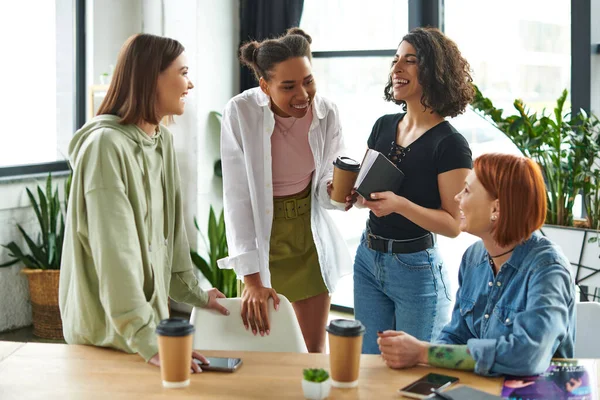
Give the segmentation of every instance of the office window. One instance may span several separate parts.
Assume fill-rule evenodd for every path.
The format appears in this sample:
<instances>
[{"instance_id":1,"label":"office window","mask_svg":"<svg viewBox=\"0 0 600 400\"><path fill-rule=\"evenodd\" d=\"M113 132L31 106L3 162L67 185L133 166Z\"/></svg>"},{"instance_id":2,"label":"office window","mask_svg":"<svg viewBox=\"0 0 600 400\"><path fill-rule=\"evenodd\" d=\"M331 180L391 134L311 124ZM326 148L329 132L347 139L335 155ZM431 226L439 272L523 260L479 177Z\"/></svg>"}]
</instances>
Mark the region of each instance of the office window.
<instances>
[{"instance_id":1,"label":"office window","mask_svg":"<svg viewBox=\"0 0 600 400\"><path fill-rule=\"evenodd\" d=\"M445 2L445 33L456 42L459 48L471 65L474 82L486 97L490 98L498 108L503 108L506 116L517 113L513 106L515 98L520 98L533 110L540 112L545 108L547 113L551 113L557 99L564 89L570 89L571 69L570 28L570 0L507 0L500 2L492 2L473 0L452 0ZM499 152L519 154L518 150L506 137L478 115L470 111L452 120L453 125L469 140L474 158L486 152ZM462 232L455 240L439 236L438 244L450 272L451 286L457 289L457 276L455 268L459 265L461 257L466 248L478 238Z\"/></svg>"},{"instance_id":2,"label":"office window","mask_svg":"<svg viewBox=\"0 0 600 400\"><path fill-rule=\"evenodd\" d=\"M470 63L474 73L474 80L484 94L507 112L513 112L512 104L515 98L522 98L532 109L540 111L545 108L550 112L563 89L570 89L571 60L570 37L570 1L562 0L507 0L500 2L485 2L477 0L453 0L445 2L445 19L446 33L454 40Z\"/></svg>"},{"instance_id":3,"label":"office window","mask_svg":"<svg viewBox=\"0 0 600 400\"><path fill-rule=\"evenodd\" d=\"M408 9L407 0L373 0L369 1L359 0L304 0L303 13L300 26L313 38L312 51L370 50L396 49L403 35L408 31Z\"/></svg>"},{"instance_id":4,"label":"office window","mask_svg":"<svg viewBox=\"0 0 600 400\"><path fill-rule=\"evenodd\" d=\"M2 94L3 127L1 136L2 142L0 149L0 168L31 164L39 164L66 159L68 143L74 131L75 122L75 0L37 0L35 1L14 1L0 4L0 39L3 55L0 65L0 86Z\"/></svg>"}]
</instances>

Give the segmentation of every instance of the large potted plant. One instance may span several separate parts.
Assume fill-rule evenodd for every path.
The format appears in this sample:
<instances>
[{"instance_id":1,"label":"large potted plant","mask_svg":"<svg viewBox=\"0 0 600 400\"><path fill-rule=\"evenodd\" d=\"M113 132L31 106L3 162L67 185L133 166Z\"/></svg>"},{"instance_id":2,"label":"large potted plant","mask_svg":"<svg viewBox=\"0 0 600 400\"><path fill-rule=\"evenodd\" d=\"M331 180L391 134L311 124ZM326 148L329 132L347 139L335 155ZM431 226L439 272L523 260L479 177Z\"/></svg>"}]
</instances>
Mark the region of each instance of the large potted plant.
<instances>
[{"instance_id":1,"label":"large potted plant","mask_svg":"<svg viewBox=\"0 0 600 400\"><path fill-rule=\"evenodd\" d=\"M551 114L531 112L519 98L513 102L517 114L505 116L502 109L495 108L491 100L487 98L476 87L476 94L472 106L508 137L524 155L536 161L541 168L546 182L548 210L543 233L560 245L574 267L577 284L582 288L582 298L599 300L600 274L600 249L598 241L598 233L600 227L600 123L597 117L582 110L575 113L564 108L568 93L565 89L559 98ZM579 199L584 215L574 215L574 210Z\"/></svg>"},{"instance_id":2,"label":"large potted plant","mask_svg":"<svg viewBox=\"0 0 600 400\"><path fill-rule=\"evenodd\" d=\"M49 339L63 339L62 330L62 325L58 303L58 295L59 273L64 238L65 226L62 203L59 198L58 188L53 190L52 179L50 173L46 179L45 192L41 187L37 186L37 199L28 188L27 193L39 225L39 232L34 240L18 223L17 228L21 233L27 246L25 251L14 241L2 246L9 250L9 255L15 259L0 265L0 267L6 267L20 262L26 267L21 271L28 278L30 298L32 307L33 332L36 336ZM71 176L68 176L64 186L64 210L66 213L66 205L70 189Z\"/></svg>"},{"instance_id":3,"label":"large potted plant","mask_svg":"<svg viewBox=\"0 0 600 400\"><path fill-rule=\"evenodd\" d=\"M231 270L220 269L217 264L217 260L228 256L228 251L223 211L221 211L218 223L212 205L209 212L208 227L208 242L203 234L202 237L208 252L208 259L203 258L195 251L191 249L191 257L194 264L213 286L222 292L227 298L236 297L238 293L237 286L237 280L235 272ZM197 230L201 233L196 219L194 219L194 223Z\"/></svg>"}]
</instances>

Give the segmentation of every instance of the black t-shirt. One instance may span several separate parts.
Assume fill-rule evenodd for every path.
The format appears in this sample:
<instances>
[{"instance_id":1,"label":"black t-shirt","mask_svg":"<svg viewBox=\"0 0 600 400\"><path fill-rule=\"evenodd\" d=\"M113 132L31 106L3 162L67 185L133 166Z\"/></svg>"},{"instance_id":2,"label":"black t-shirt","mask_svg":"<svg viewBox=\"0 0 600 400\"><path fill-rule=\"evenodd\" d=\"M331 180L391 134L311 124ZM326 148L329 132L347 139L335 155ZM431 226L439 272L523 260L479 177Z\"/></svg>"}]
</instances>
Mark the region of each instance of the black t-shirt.
<instances>
[{"instance_id":1,"label":"black t-shirt","mask_svg":"<svg viewBox=\"0 0 600 400\"><path fill-rule=\"evenodd\" d=\"M435 126L426 132L406 148L396 145L395 141L398 123L404 117L405 113L385 115L377 120L368 141L368 147L377 150L393 162L406 174L401 187L395 194L402 196L422 207L433 209L441 209L441 200L438 185L438 175L451 170L463 168L472 168L472 154L467 141L449 122L445 121ZM369 218L370 227L373 234L391 239L411 239L421 237L429 232L399 214L393 213L383 217L377 217L371 212Z\"/></svg>"}]
</instances>

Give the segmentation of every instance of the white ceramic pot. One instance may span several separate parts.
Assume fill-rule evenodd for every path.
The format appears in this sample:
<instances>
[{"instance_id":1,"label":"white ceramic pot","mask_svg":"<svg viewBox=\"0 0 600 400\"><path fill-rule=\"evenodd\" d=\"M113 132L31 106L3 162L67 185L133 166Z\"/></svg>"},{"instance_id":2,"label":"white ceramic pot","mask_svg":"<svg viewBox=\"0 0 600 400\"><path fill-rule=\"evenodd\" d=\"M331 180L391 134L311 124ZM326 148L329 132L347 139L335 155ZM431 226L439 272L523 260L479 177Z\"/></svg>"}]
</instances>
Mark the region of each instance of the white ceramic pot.
<instances>
[{"instance_id":1,"label":"white ceramic pot","mask_svg":"<svg viewBox=\"0 0 600 400\"><path fill-rule=\"evenodd\" d=\"M329 395L331 387L331 378L326 379L328 380L318 383L302 380L302 386L305 398L312 400L319 400L326 399Z\"/></svg>"}]
</instances>

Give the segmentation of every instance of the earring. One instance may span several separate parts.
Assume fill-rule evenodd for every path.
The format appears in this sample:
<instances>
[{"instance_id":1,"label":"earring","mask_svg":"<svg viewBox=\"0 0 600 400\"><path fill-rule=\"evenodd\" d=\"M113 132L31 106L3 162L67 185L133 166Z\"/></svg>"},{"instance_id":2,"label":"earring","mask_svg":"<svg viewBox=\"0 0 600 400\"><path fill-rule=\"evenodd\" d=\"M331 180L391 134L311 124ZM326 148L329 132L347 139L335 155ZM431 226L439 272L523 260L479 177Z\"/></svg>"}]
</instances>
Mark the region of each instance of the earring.
<instances>
[{"instance_id":1,"label":"earring","mask_svg":"<svg viewBox=\"0 0 600 400\"><path fill-rule=\"evenodd\" d=\"M492 221L496 221L497 217L496 215L492 215L491 218Z\"/></svg>"}]
</instances>

